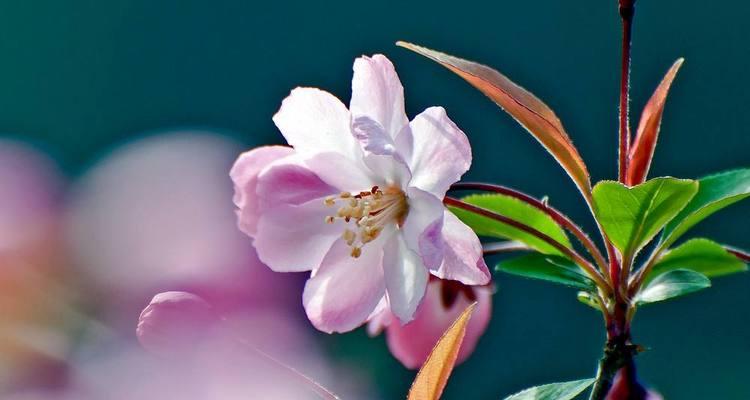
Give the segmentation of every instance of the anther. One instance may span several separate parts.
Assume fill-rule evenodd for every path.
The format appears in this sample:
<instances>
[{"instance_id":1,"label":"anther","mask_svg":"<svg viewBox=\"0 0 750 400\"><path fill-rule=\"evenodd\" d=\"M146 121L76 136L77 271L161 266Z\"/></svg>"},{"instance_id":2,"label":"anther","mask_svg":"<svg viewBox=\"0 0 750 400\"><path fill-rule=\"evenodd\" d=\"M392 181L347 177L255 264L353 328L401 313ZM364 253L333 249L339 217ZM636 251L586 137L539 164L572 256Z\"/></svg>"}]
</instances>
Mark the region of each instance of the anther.
<instances>
[{"instance_id":1,"label":"anther","mask_svg":"<svg viewBox=\"0 0 750 400\"><path fill-rule=\"evenodd\" d=\"M362 252L360 247L353 247L350 254L352 258L358 258L361 256L361 252Z\"/></svg>"}]
</instances>

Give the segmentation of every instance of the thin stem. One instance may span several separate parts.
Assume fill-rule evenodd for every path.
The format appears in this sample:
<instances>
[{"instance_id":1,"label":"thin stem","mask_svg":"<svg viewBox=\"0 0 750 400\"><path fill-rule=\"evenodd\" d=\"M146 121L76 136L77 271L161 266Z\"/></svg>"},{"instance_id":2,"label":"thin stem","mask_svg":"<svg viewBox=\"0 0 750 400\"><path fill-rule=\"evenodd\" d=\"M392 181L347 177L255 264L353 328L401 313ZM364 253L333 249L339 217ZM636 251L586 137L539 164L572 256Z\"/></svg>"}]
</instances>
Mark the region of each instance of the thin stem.
<instances>
[{"instance_id":1,"label":"thin stem","mask_svg":"<svg viewBox=\"0 0 750 400\"><path fill-rule=\"evenodd\" d=\"M606 271L607 263L599 249L586 233L568 217L546 203L514 189L498 185L481 183L467 182L453 184L450 190L472 190L494 192L518 199L548 214L552 219L574 235L594 259L601 271Z\"/></svg>"},{"instance_id":2,"label":"thin stem","mask_svg":"<svg viewBox=\"0 0 750 400\"><path fill-rule=\"evenodd\" d=\"M530 234L542 240L550 245L572 260L588 273L600 288L608 292L612 289L593 264L581 256L574 250L569 248L553 238L528 225L505 216L473 205L451 197L445 197L444 202L446 205L456 207L494 220L503 223Z\"/></svg>"},{"instance_id":3,"label":"thin stem","mask_svg":"<svg viewBox=\"0 0 750 400\"><path fill-rule=\"evenodd\" d=\"M507 241L503 242L499 242L489 243L483 245L483 253L485 256L504 253L522 251L528 251L532 250L529 246L517 241Z\"/></svg>"},{"instance_id":4,"label":"thin stem","mask_svg":"<svg viewBox=\"0 0 750 400\"><path fill-rule=\"evenodd\" d=\"M644 281L646 277L656 263L659 259L666 248L663 242L658 243L647 259L644 264L633 277L632 281L630 282L628 292L631 297L636 293L637 293Z\"/></svg>"},{"instance_id":5,"label":"thin stem","mask_svg":"<svg viewBox=\"0 0 750 400\"><path fill-rule=\"evenodd\" d=\"M725 250L732 254L741 260L747 263L750 263L750 254L747 253L739 249L734 248L729 246L724 246Z\"/></svg>"},{"instance_id":6,"label":"thin stem","mask_svg":"<svg viewBox=\"0 0 750 400\"><path fill-rule=\"evenodd\" d=\"M621 75L619 105L620 108L619 119L619 182L625 182L627 174L630 143L629 100L630 71L631 55L632 24L635 10L635 0L619 0L619 9L622 21L622 42Z\"/></svg>"}]
</instances>

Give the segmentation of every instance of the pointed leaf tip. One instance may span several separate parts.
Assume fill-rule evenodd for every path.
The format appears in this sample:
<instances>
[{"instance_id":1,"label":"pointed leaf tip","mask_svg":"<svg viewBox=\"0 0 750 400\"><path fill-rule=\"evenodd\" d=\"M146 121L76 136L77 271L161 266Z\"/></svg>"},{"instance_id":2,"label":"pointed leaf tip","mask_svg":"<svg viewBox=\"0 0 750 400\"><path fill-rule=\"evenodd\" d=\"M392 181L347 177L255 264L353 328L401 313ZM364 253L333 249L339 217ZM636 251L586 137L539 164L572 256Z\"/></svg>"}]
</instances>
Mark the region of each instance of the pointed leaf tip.
<instances>
[{"instance_id":1,"label":"pointed leaf tip","mask_svg":"<svg viewBox=\"0 0 750 400\"><path fill-rule=\"evenodd\" d=\"M691 270L683 269L677 269L662 274L654 278L634 299L636 303L640 305L663 301L682 296L707 288L711 286L711 282L705 275Z\"/></svg>"},{"instance_id":2,"label":"pointed leaf tip","mask_svg":"<svg viewBox=\"0 0 750 400\"><path fill-rule=\"evenodd\" d=\"M653 158L657 142L665 104L667 95L677 73L684 62L684 58L678 58L668 71L644 108L638 128L636 137L634 141L629 154L629 164L626 179L626 183L631 186L639 184L645 181Z\"/></svg>"},{"instance_id":3,"label":"pointed leaf tip","mask_svg":"<svg viewBox=\"0 0 750 400\"><path fill-rule=\"evenodd\" d=\"M591 200L591 186L589 173L583 160L555 113L544 103L530 92L518 85L496 70L484 65L410 43L398 41L396 45L409 49L438 63L458 75L495 102L498 106L509 114L531 134L558 162L572 179L587 200Z\"/></svg>"},{"instance_id":4,"label":"pointed leaf tip","mask_svg":"<svg viewBox=\"0 0 750 400\"><path fill-rule=\"evenodd\" d=\"M595 379L591 378L574 381L547 384L533 387L522 391L506 398L503 400L572 400L594 383Z\"/></svg>"},{"instance_id":5,"label":"pointed leaf tip","mask_svg":"<svg viewBox=\"0 0 750 400\"><path fill-rule=\"evenodd\" d=\"M466 308L439 340L418 373L409 391L407 400L435 400L439 399L455 364L465 333L468 323L477 303L475 302Z\"/></svg>"},{"instance_id":6,"label":"pointed leaf tip","mask_svg":"<svg viewBox=\"0 0 750 400\"><path fill-rule=\"evenodd\" d=\"M633 257L644 246L670 221L678 215L698 191L699 186L697 181L664 177L653 179L633 187L629 187L619 182L609 181L604 181L597 183L593 190L594 204L594 213L613 244L627 257Z\"/></svg>"}]
</instances>

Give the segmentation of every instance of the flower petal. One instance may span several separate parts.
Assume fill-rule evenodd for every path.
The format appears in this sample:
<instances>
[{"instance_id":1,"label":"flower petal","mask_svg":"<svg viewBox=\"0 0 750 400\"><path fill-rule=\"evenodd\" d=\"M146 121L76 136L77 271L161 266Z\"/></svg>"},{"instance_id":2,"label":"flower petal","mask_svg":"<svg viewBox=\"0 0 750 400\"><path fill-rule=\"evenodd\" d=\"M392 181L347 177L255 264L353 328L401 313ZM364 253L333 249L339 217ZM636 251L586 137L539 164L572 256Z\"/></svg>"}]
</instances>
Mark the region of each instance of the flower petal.
<instances>
[{"instance_id":1,"label":"flower petal","mask_svg":"<svg viewBox=\"0 0 750 400\"><path fill-rule=\"evenodd\" d=\"M393 140L379 123L367 117L360 117L353 121L352 130L362 146L364 151L364 162L373 175L377 175L384 184L402 187L411 180L411 173L403 157L397 149Z\"/></svg>"},{"instance_id":2,"label":"flower petal","mask_svg":"<svg viewBox=\"0 0 750 400\"><path fill-rule=\"evenodd\" d=\"M367 244L359 258L354 258L350 256L351 248L342 240L338 240L324 259L321 266L306 283L303 295L303 302L308 318L317 329L329 333L350 331L363 324L375 309L385 293L382 263L383 255L381 238Z\"/></svg>"},{"instance_id":3,"label":"flower petal","mask_svg":"<svg viewBox=\"0 0 750 400\"><path fill-rule=\"evenodd\" d=\"M337 193L337 189L327 184L322 180L302 162L298 156L290 156L273 163L258 175L256 195L261 206L260 210L268 209L283 204L290 204L299 205L314 199L323 197Z\"/></svg>"},{"instance_id":4,"label":"flower petal","mask_svg":"<svg viewBox=\"0 0 750 400\"><path fill-rule=\"evenodd\" d=\"M401 233L392 236L384 248L383 267L387 293L391 311L404 324L411 321L418 306L424 295L429 275L427 268L423 264L419 255L408 248Z\"/></svg>"},{"instance_id":5,"label":"flower petal","mask_svg":"<svg viewBox=\"0 0 750 400\"><path fill-rule=\"evenodd\" d=\"M354 73L352 83L352 95L350 106L353 119L365 116L378 123L392 140L401 130L404 126L408 125L408 119L405 113L403 88L393 65L385 56L377 54L372 57L363 56L355 60L353 69Z\"/></svg>"},{"instance_id":6,"label":"flower petal","mask_svg":"<svg viewBox=\"0 0 750 400\"><path fill-rule=\"evenodd\" d=\"M405 366L412 369L418 368L424 363L437 341L459 315L471 302L465 295L459 294L454 304L446 309L442 303L441 288L442 283L438 280L434 280L429 283L425 297L418 309L413 321L403 326L393 323L386 330L387 344L392 354ZM461 363L473 352L479 339L488 326L491 315L491 289L484 287L471 287L478 304L469 322L457 359L456 364Z\"/></svg>"},{"instance_id":7,"label":"flower petal","mask_svg":"<svg viewBox=\"0 0 750 400\"><path fill-rule=\"evenodd\" d=\"M441 201L432 194L411 186L406 192L409 205L409 211L406 219L402 227L405 242L410 249L420 255L425 266L432 269L440 266L443 256L443 241L441 235L444 213L445 209Z\"/></svg>"},{"instance_id":8,"label":"flower petal","mask_svg":"<svg viewBox=\"0 0 750 400\"><path fill-rule=\"evenodd\" d=\"M385 295L379 302L375 309L368 318L367 331L368 335L371 337L377 336L379 334L391 323L392 315L389 309L387 297Z\"/></svg>"},{"instance_id":9,"label":"flower petal","mask_svg":"<svg viewBox=\"0 0 750 400\"><path fill-rule=\"evenodd\" d=\"M357 158L360 151L359 145L351 132L351 118L346 106L330 93L314 88L295 88L282 103L281 109L273 116L273 121L291 146L301 154L307 156L322 152L336 152L353 159Z\"/></svg>"},{"instance_id":10,"label":"flower petal","mask_svg":"<svg viewBox=\"0 0 750 400\"><path fill-rule=\"evenodd\" d=\"M436 270L432 270L432 274L443 279L457 280L467 285L483 285L489 283L491 276L483 257L482 246L476 234L450 211L445 210L441 234L443 243L443 262Z\"/></svg>"},{"instance_id":11,"label":"flower petal","mask_svg":"<svg viewBox=\"0 0 750 400\"><path fill-rule=\"evenodd\" d=\"M258 216L258 203L256 199L256 191L258 176L262 170L275 161L290 156L295 152L292 148L284 146L266 146L256 148L240 155L230 170L230 176L234 184L234 203L237 207L239 229L250 236L254 236L257 226Z\"/></svg>"},{"instance_id":12,"label":"flower petal","mask_svg":"<svg viewBox=\"0 0 750 400\"><path fill-rule=\"evenodd\" d=\"M455 183L470 167L472 158L469 142L465 134L450 120L442 107L431 107L414 118L410 123L411 133L413 137L413 153L407 162L413 176L410 185L429 192L442 199L451 184Z\"/></svg>"},{"instance_id":13,"label":"flower petal","mask_svg":"<svg viewBox=\"0 0 750 400\"><path fill-rule=\"evenodd\" d=\"M363 164L362 159L356 160L352 160L339 153L329 152L324 153L319 153L305 160L305 164L323 181L340 191L357 192L365 190L369 190L372 186L384 183L376 176Z\"/></svg>"},{"instance_id":14,"label":"flower petal","mask_svg":"<svg viewBox=\"0 0 750 400\"><path fill-rule=\"evenodd\" d=\"M341 221L335 221L332 225L325 222L326 217L334 212L324 204L324 198L319 198L300 205L284 204L264 211L260 218L254 244L260 259L273 270L279 272L292 272L312 270L316 269L321 263L333 244L339 237L344 230Z\"/></svg>"}]
</instances>

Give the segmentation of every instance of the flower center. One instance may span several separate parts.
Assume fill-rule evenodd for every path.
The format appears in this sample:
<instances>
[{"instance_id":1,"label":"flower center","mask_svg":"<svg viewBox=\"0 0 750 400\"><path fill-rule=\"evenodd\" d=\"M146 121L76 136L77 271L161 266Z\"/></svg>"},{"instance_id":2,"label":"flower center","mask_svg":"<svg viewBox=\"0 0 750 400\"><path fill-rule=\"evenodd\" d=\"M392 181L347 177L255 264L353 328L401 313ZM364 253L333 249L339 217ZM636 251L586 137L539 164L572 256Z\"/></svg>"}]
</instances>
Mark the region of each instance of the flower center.
<instances>
[{"instance_id":1,"label":"flower center","mask_svg":"<svg viewBox=\"0 0 750 400\"><path fill-rule=\"evenodd\" d=\"M351 256L356 258L360 256L364 245L376 239L386 226L390 223L394 223L399 227L403 224L408 212L408 204L406 195L400 188L391 186L381 190L377 185L369 191L365 191L355 194L348 192L343 192L336 196L330 196L325 199L325 204L330 207L339 206L335 215L326 217L326 222L332 224L336 220L343 220L347 225L342 237L351 249Z\"/></svg>"}]
</instances>

